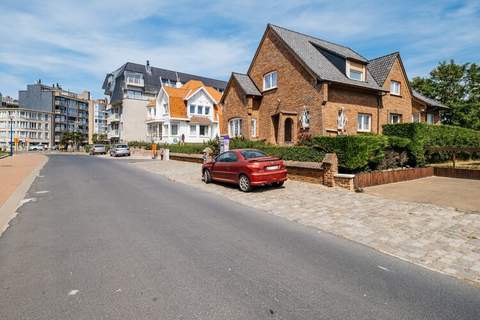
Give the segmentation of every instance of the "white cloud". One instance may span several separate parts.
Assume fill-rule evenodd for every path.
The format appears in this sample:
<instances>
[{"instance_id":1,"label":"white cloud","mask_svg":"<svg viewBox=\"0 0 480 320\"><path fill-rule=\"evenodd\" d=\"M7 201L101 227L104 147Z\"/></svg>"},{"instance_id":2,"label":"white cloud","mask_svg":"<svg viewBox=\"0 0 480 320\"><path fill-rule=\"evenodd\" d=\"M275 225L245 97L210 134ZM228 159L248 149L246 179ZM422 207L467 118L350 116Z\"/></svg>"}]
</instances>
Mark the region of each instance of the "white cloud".
<instances>
[{"instance_id":1,"label":"white cloud","mask_svg":"<svg viewBox=\"0 0 480 320\"><path fill-rule=\"evenodd\" d=\"M15 28L0 28L0 91L15 95L17 90L41 77L47 82L62 82L65 87L91 90L98 95L104 75L127 61L143 63L148 59L155 66L224 79L232 72L246 70L267 23L270 22L349 46L363 54L380 55L396 50L401 52L410 75L426 74L438 61L457 57L461 59L473 59L480 48L479 1L469 1L447 10L450 1L380 3L376 1L364 1L361 5L346 1L268 1L242 0L227 1L185 0L169 1L147 0L66 1L60 0L38 1L1 1L2 25Z\"/></svg>"}]
</instances>

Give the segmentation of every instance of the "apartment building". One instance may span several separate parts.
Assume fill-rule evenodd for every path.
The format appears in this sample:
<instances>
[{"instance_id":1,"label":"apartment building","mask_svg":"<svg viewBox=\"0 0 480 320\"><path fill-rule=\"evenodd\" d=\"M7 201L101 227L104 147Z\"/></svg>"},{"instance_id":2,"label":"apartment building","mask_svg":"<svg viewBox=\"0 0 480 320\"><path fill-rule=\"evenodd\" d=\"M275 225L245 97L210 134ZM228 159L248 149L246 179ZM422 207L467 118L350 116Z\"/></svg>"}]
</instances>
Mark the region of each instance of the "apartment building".
<instances>
[{"instance_id":1,"label":"apartment building","mask_svg":"<svg viewBox=\"0 0 480 320\"><path fill-rule=\"evenodd\" d=\"M50 112L54 114L51 141L51 145L59 145L63 134L67 132L77 132L82 134L85 144L88 139L88 107L90 98L90 94L87 90L79 94L64 89L58 84L50 86L42 84L40 80L38 82L27 86L27 90L19 91L19 105L27 109L41 110L46 112Z\"/></svg>"},{"instance_id":2,"label":"apartment building","mask_svg":"<svg viewBox=\"0 0 480 320\"><path fill-rule=\"evenodd\" d=\"M180 72L153 67L147 61L145 65L128 62L116 70L107 74L102 87L109 98L109 102L107 109L109 113L107 121L108 129L108 137L112 142L145 141L150 141L151 138L147 131L147 126L145 122L147 118L147 106L150 100L155 100L162 86L169 87L180 87L190 80L196 80L200 81L205 85L211 87L220 92L223 92L227 82Z\"/></svg>"},{"instance_id":3,"label":"apartment building","mask_svg":"<svg viewBox=\"0 0 480 320\"><path fill-rule=\"evenodd\" d=\"M431 120L439 119L439 105L423 99L411 89L399 52L369 60L351 48L277 26L269 24L266 29L246 74L232 73L221 101L223 116L221 132L228 132L230 136L242 136L249 139L259 139L275 144L295 144L302 135L332 135L375 133L381 133L383 124L415 121L420 112L431 112L435 116L430 116ZM414 103L418 104L420 111L414 111ZM420 106L420 99L425 107Z\"/></svg>"},{"instance_id":4,"label":"apartment building","mask_svg":"<svg viewBox=\"0 0 480 320\"><path fill-rule=\"evenodd\" d=\"M107 136L107 117L108 119L107 103L106 99L97 99L93 100L90 100L89 105L89 127L88 140L91 145L93 142L93 135L103 135Z\"/></svg>"},{"instance_id":5,"label":"apartment building","mask_svg":"<svg viewBox=\"0 0 480 320\"><path fill-rule=\"evenodd\" d=\"M43 111L39 110L20 107L18 102L9 97L0 97L0 149L9 149L11 130L13 138L19 139L19 148L21 149L28 148L29 145L42 145L45 147L51 147L51 141L52 117L52 112Z\"/></svg>"}]
</instances>

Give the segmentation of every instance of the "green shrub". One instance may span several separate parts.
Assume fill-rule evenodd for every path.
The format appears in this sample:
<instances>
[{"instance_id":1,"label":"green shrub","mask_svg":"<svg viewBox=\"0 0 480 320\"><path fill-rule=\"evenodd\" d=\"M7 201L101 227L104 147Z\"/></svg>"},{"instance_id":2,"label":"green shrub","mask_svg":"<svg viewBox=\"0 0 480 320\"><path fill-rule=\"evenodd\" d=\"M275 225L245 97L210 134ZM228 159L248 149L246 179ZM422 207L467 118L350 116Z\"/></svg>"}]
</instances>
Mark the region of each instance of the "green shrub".
<instances>
[{"instance_id":1,"label":"green shrub","mask_svg":"<svg viewBox=\"0 0 480 320\"><path fill-rule=\"evenodd\" d=\"M431 152L427 151L429 146L434 147L450 146L451 147L480 147L480 131L473 130L454 126L440 125L431 125L423 123L406 123L404 124L389 124L383 126L384 135L408 138L412 141L408 144L408 150L412 161L412 165L418 166L422 166L428 163L439 162L445 161L450 159L451 155L446 152ZM468 157L468 155L460 155L460 157Z\"/></svg>"},{"instance_id":2,"label":"green shrub","mask_svg":"<svg viewBox=\"0 0 480 320\"><path fill-rule=\"evenodd\" d=\"M336 153L339 161L339 167L343 169L344 171L353 172L376 168L385 156L384 152L389 146L389 140L387 137L379 135L358 135L354 136L337 136L333 137L323 136L317 136L312 139L312 148L316 148L325 153Z\"/></svg>"}]
</instances>

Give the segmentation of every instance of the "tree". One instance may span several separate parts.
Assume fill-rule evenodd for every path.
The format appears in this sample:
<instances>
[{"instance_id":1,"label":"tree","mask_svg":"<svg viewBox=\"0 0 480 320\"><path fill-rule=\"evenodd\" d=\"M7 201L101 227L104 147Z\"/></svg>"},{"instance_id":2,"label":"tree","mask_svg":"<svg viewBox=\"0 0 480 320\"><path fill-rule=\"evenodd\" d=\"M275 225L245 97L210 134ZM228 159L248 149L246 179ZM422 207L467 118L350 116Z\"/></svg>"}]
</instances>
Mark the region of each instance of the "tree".
<instances>
[{"instance_id":1,"label":"tree","mask_svg":"<svg viewBox=\"0 0 480 320\"><path fill-rule=\"evenodd\" d=\"M106 134L93 134L92 137L92 141L94 144L103 142L107 142L108 141L107 136Z\"/></svg>"},{"instance_id":2,"label":"tree","mask_svg":"<svg viewBox=\"0 0 480 320\"><path fill-rule=\"evenodd\" d=\"M84 139L84 135L82 133L78 132L64 132L61 137L60 144L64 146L65 149L68 149L69 144L77 150L78 150L80 144L83 143Z\"/></svg>"},{"instance_id":3,"label":"tree","mask_svg":"<svg viewBox=\"0 0 480 320\"><path fill-rule=\"evenodd\" d=\"M411 83L413 88L426 96L438 100L450 108L443 113L443 122L446 124L455 125L480 130L480 67L474 63L457 64L452 60L448 63L445 61L440 63L435 69L431 71L429 77L424 78L418 77L414 78Z\"/></svg>"}]
</instances>

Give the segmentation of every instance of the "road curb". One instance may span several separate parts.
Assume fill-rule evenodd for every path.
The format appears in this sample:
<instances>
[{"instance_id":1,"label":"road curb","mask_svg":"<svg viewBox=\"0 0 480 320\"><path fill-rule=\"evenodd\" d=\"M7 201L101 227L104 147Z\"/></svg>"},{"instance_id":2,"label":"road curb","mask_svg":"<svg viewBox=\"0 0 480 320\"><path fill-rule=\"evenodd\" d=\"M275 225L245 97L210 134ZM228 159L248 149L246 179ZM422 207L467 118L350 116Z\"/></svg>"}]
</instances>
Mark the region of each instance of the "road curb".
<instances>
[{"instance_id":1,"label":"road curb","mask_svg":"<svg viewBox=\"0 0 480 320\"><path fill-rule=\"evenodd\" d=\"M1 159L9 157L9 155L7 154L5 155L0 155L0 159Z\"/></svg>"},{"instance_id":2,"label":"road curb","mask_svg":"<svg viewBox=\"0 0 480 320\"><path fill-rule=\"evenodd\" d=\"M17 188L15 191L0 208L0 238L3 233L9 226L9 223L17 214L16 210L19 208L20 202L24 199L25 195L29 189L35 179L38 175L40 171L48 161L48 157L44 155L44 160L29 174Z\"/></svg>"}]
</instances>

